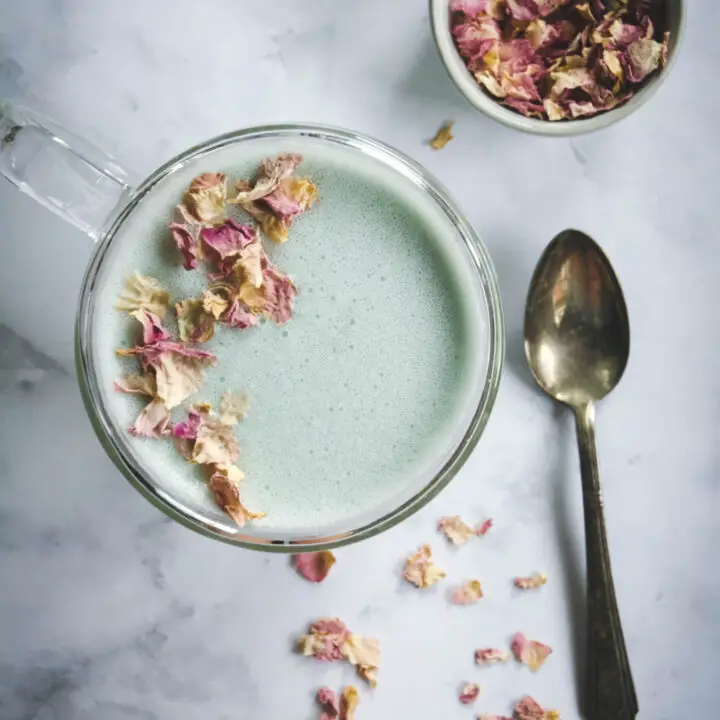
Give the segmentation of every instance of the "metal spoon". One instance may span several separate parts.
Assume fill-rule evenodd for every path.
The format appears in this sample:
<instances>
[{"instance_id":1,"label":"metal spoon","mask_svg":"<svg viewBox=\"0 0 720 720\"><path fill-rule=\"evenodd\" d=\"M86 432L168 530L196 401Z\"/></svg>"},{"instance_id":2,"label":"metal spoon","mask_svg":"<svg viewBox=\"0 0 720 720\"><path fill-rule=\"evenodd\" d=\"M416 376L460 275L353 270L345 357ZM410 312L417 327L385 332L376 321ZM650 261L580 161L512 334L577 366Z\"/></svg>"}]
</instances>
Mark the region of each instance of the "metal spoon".
<instances>
[{"instance_id":1,"label":"metal spoon","mask_svg":"<svg viewBox=\"0 0 720 720\"><path fill-rule=\"evenodd\" d=\"M602 492L596 455L594 423L595 403L607 395L621 379L629 357L629 325L625 301L616 276L605 254L590 237L576 230L566 230L553 239L540 259L531 282L525 312L525 351L532 372L541 388L554 399L568 405L575 413L579 447L586 535L588 635L588 659L585 715L590 720L632 720L639 711L616 600L605 528Z\"/></svg>"}]
</instances>

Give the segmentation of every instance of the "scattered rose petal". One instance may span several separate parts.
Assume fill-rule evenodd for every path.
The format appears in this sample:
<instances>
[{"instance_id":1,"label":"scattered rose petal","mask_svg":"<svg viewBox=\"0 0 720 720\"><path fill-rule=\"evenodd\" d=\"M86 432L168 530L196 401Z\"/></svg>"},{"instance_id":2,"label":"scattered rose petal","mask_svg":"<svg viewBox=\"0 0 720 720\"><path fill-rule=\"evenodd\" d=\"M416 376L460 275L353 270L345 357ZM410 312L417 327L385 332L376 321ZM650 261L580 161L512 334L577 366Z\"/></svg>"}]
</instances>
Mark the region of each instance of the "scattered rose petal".
<instances>
[{"instance_id":1,"label":"scattered rose petal","mask_svg":"<svg viewBox=\"0 0 720 720\"><path fill-rule=\"evenodd\" d=\"M462 520L460 516L447 516L441 518L438 524L438 530L444 534L450 542L457 546L465 544L471 538L476 534L474 529Z\"/></svg>"},{"instance_id":2,"label":"scattered rose petal","mask_svg":"<svg viewBox=\"0 0 720 720\"><path fill-rule=\"evenodd\" d=\"M175 304L179 331L181 340L199 343L206 342L211 339L214 333L214 319L213 315L205 310L204 299L189 299Z\"/></svg>"},{"instance_id":3,"label":"scattered rose petal","mask_svg":"<svg viewBox=\"0 0 720 720\"><path fill-rule=\"evenodd\" d=\"M483 596L483 591L480 581L474 580L467 581L460 587L454 591L451 597L452 604L465 605L476 604Z\"/></svg>"},{"instance_id":4,"label":"scattered rose petal","mask_svg":"<svg viewBox=\"0 0 720 720\"><path fill-rule=\"evenodd\" d=\"M483 648L475 650L475 662L479 665L484 665L495 664L505 662L510 659L511 655L508 653L499 649L493 648Z\"/></svg>"},{"instance_id":5,"label":"scattered rose petal","mask_svg":"<svg viewBox=\"0 0 720 720\"><path fill-rule=\"evenodd\" d=\"M236 267L239 267L243 274L243 280L249 283L256 288L261 287L264 278L262 264L266 256L262 248L261 242L254 242L240 251Z\"/></svg>"},{"instance_id":6,"label":"scattered rose petal","mask_svg":"<svg viewBox=\"0 0 720 720\"><path fill-rule=\"evenodd\" d=\"M201 411L196 408L191 408L188 413L188 417L186 421L177 423L173 426L173 434L175 437L193 441L197 439L199 427L204 423L208 413Z\"/></svg>"},{"instance_id":7,"label":"scattered rose petal","mask_svg":"<svg viewBox=\"0 0 720 720\"><path fill-rule=\"evenodd\" d=\"M142 341L144 345L148 345L170 339L171 335L165 330L159 317L153 313L146 310L141 309L130 312L130 315L138 321L142 325L143 333Z\"/></svg>"},{"instance_id":8,"label":"scattered rose petal","mask_svg":"<svg viewBox=\"0 0 720 720\"><path fill-rule=\"evenodd\" d=\"M154 398L142 411L132 426L128 430L130 434L136 437L153 438L157 438L162 437L168 434L169 413L161 399Z\"/></svg>"},{"instance_id":9,"label":"scattered rose petal","mask_svg":"<svg viewBox=\"0 0 720 720\"><path fill-rule=\"evenodd\" d=\"M209 358L198 357L187 355L176 349L169 349L160 352L150 364L154 367L157 386L157 395L164 403L167 408L171 409L180 405L187 399L199 391L202 386L204 374L203 373L204 367L212 362Z\"/></svg>"},{"instance_id":10,"label":"scattered rose petal","mask_svg":"<svg viewBox=\"0 0 720 720\"><path fill-rule=\"evenodd\" d=\"M205 173L194 179L185 195L184 204L189 214L195 219L201 222L214 224L222 221L226 216L225 204L227 192L226 177L221 173Z\"/></svg>"},{"instance_id":11,"label":"scattered rose petal","mask_svg":"<svg viewBox=\"0 0 720 720\"><path fill-rule=\"evenodd\" d=\"M513 654L518 661L526 665L534 672L538 670L552 653L552 648L537 641L528 640L522 633L516 633L512 640L511 647Z\"/></svg>"},{"instance_id":12,"label":"scattered rose petal","mask_svg":"<svg viewBox=\"0 0 720 720\"><path fill-rule=\"evenodd\" d=\"M242 393L234 393L230 391L226 391L221 397L219 405L219 416L220 422L229 425L233 425L245 419L250 407L250 403L246 394Z\"/></svg>"},{"instance_id":13,"label":"scattered rose petal","mask_svg":"<svg viewBox=\"0 0 720 720\"><path fill-rule=\"evenodd\" d=\"M453 122L447 122L439 128L433 139L429 143L431 148L435 150L442 150L454 137L452 133Z\"/></svg>"},{"instance_id":14,"label":"scattered rose petal","mask_svg":"<svg viewBox=\"0 0 720 720\"><path fill-rule=\"evenodd\" d=\"M125 290L118 298L115 306L117 310L129 312L143 310L148 312L162 320L166 313L170 303L170 296L167 290L154 278L142 275L135 272L125 280Z\"/></svg>"},{"instance_id":15,"label":"scattered rose petal","mask_svg":"<svg viewBox=\"0 0 720 720\"><path fill-rule=\"evenodd\" d=\"M336 559L333 553L329 551L319 551L321 552L304 553L293 555L293 561L298 572L309 581L317 583L322 582L327 576L331 568L335 564Z\"/></svg>"},{"instance_id":16,"label":"scattered rose petal","mask_svg":"<svg viewBox=\"0 0 720 720\"><path fill-rule=\"evenodd\" d=\"M200 237L207 257L216 263L222 275L226 275L232 272L234 265L242 250L257 240L257 234L255 229L249 226L238 223L231 219L227 219L223 224L217 227L203 228L200 232Z\"/></svg>"},{"instance_id":17,"label":"scattered rose petal","mask_svg":"<svg viewBox=\"0 0 720 720\"><path fill-rule=\"evenodd\" d=\"M225 297L210 290L206 290L203 294L203 306L204 310L218 320L228 308L230 303Z\"/></svg>"},{"instance_id":18,"label":"scattered rose petal","mask_svg":"<svg viewBox=\"0 0 720 720\"><path fill-rule=\"evenodd\" d=\"M340 705L339 720L354 720L355 716L355 711L359 705L360 699L359 693L353 685L347 686L343 689L340 701Z\"/></svg>"},{"instance_id":19,"label":"scattered rose petal","mask_svg":"<svg viewBox=\"0 0 720 720\"><path fill-rule=\"evenodd\" d=\"M330 619L326 618L318 621L310 626L308 634L301 637L299 641L300 652L305 656L313 656L319 660L330 661L341 660L345 657L342 651L342 646L350 636L350 632L343 622L338 619Z\"/></svg>"},{"instance_id":20,"label":"scattered rose petal","mask_svg":"<svg viewBox=\"0 0 720 720\"><path fill-rule=\"evenodd\" d=\"M460 693L459 698L460 703L468 705L474 703L478 696L481 688L476 684L472 683L465 684Z\"/></svg>"},{"instance_id":21,"label":"scattered rose petal","mask_svg":"<svg viewBox=\"0 0 720 720\"><path fill-rule=\"evenodd\" d=\"M479 536L485 536L493 526L493 519L487 519L477 528L476 533Z\"/></svg>"},{"instance_id":22,"label":"scattered rose petal","mask_svg":"<svg viewBox=\"0 0 720 720\"><path fill-rule=\"evenodd\" d=\"M316 697L316 701L325 712L327 712L330 717L335 718L339 715L340 710L337 697L334 691L327 687L321 687L317 692Z\"/></svg>"},{"instance_id":23,"label":"scattered rose petal","mask_svg":"<svg viewBox=\"0 0 720 720\"><path fill-rule=\"evenodd\" d=\"M379 642L375 639L369 638L354 634L348 636L342 646L342 652L346 659L357 668L358 674L369 683L371 687L375 687L377 683L377 674L380 664L380 655Z\"/></svg>"},{"instance_id":24,"label":"scattered rose petal","mask_svg":"<svg viewBox=\"0 0 720 720\"><path fill-rule=\"evenodd\" d=\"M233 464L239 455L239 446L232 428L218 420L206 418L198 428L193 450L192 461L199 464Z\"/></svg>"},{"instance_id":25,"label":"scattered rose petal","mask_svg":"<svg viewBox=\"0 0 720 720\"><path fill-rule=\"evenodd\" d=\"M172 220L168 226L174 241L183 258L183 265L186 270L191 270L196 268L202 256L202 251L199 239L199 232L203 226L201 222L190 215L186 207L181 204L175 207Z\"/></svg>"},{"instance_id":26,"label":"scattered rose petal","mask_svg":"<svg viewBox=\"0 0 720 720\"><path fill-rule=\"evenodd\" d=\"M517 704L514 711L514 716L515 720L543 720L544 716L544 711L540 705L531 697L526 697Z\"/></svg>"},{"instance_id":27,"label":"scattered rose petal","mask_svg":"<svg viewBox=\"0 0 720 720\"><path fill-rule=\"evenodd\" d=\"M538 573L527 577L519 577L515 578L514 583L515 587L521 590L538 589L547 583L547 576L543 573Z\"/></svg>"},{"instance_id":28,"label":"scattered rose petal","mask_svg":"<svg viewBox=\"0 0 720 720\"><path fill-rule=\"evenodd\" d=\"M419 588L426 588L440 581L445 577L445 573L436 565L431 561L432 551L430 545L424 545L419 548L417 552L408 558L403 575L405 580Z\"/></svg>"}]
</instances>

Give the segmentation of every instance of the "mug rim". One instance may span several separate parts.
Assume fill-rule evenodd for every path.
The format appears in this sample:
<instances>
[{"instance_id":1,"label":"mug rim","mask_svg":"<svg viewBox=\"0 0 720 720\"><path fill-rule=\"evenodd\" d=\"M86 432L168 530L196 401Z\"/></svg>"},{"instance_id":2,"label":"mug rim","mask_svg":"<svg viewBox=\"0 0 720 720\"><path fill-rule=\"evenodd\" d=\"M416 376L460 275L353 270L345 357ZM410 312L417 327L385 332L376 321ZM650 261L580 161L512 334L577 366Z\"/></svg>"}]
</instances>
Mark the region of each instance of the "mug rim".
<instances>
[{"instance_id":1,"label":"mug rim","mask_svg":"<svg viewBox=\"0 0 720 720\"><path fill-rule=\"evenodd\" d=\"M369 136L340 128L320 124L289 123L257 126L226 133L191 147L167 161L146 178L107 222L88 265L82 284L75 328L75 361L77 377L86 411L99 441L115 465L132 485L154 506L179 523L207 537L249 549L282 553L325 550L352 543L375 535L397 524L422 508L446 486L467 460L482 434L496 399L504 358L505 332L499 284L491 258L482 241L441 183L416 162L400 151ZM92 309L95 286L104 257L117 231L134 209L151 190L175 170L191 161L241 140L298 135L312 137L368 152L413 181L435 201L458 232L470 252L473 268L479 277L488 314L488 368L478 405L464 435L442 467L427 484L405 502L359 528L335 536L276 540L244 534L241 528L231 534L221 525L199 514L154 484L122 449L114 424L102 402L90 346Z\"/></svg>"}]
</instances>

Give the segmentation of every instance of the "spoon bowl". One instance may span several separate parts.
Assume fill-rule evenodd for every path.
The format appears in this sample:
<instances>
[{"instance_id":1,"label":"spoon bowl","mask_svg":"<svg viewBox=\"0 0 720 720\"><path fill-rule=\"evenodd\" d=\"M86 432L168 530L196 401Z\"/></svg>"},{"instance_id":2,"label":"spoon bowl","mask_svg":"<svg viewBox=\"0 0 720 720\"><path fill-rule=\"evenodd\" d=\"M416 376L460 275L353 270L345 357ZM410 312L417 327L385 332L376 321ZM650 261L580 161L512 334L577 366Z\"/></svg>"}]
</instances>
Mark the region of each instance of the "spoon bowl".
<instances>
[{"instance_id":1,"label":"spoon bowl","mask_svg":"<svg viewBox=\"0 0 720 720\"><path fill-rule=\"evenodd\" d=\"M576 230L565 230L553 240L542 255L532 280L527 302L525 320L525 350L531 370L540 387L553 398L573 407L602 399L616 386L624 373L629 355L629 325L625 301L617 278L607 258L599 246L586 234Z\"/></svg>"},{"instance_id":2,"label":"spoon bowl","mask_svg":"<svg viewBox=\"0 0 720 720\"><path fill-rule=\"evenodd\" d=\"M606 396L619 382L627 365L630 347L628 314L620 285L607 257L591 238L578 230L565 230L553 240L541 257L531 282L525 313L525 351L532 372L541 388L554 399L571 407L576 419L583 493L587 573L587 676L585 717L591 720L632 720L639 712L614 589L604 517L603 500L595 444L595 403Z\"/></svg>"}]
</instances>

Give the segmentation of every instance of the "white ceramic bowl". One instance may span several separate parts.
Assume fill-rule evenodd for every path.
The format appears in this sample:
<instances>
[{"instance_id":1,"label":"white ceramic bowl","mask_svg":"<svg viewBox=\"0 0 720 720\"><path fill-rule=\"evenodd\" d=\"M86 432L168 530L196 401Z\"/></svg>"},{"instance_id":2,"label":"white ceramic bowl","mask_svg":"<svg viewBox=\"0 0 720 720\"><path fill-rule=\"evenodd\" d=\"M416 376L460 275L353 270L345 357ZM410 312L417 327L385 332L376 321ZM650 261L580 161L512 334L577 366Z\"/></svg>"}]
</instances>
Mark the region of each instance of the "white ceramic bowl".
<instances>
[{"instance_id":1,"label":"white ceramic bowl","mask_svg":"<svg viewBox=\"0 0 720 720\"><path fill-rule=\"evenodd\" d=\"M433 35L441 58L450 77L460 91L473 106L488 116L512 128L526 132L548 136L574 136L604 128L628 116L648 100L657 90L670 71L675 61L684 31L685 7L684 0L667 0L667 28L671 33L670 37L667 62L664 68L650 78L642 88L629 101L615 109L591 117L553 122L525 117L506 107L486 93L478 84L466 66L453 41L450 26L449 0L430 0L430 17Z\"/></svg>"}]
</instances>

